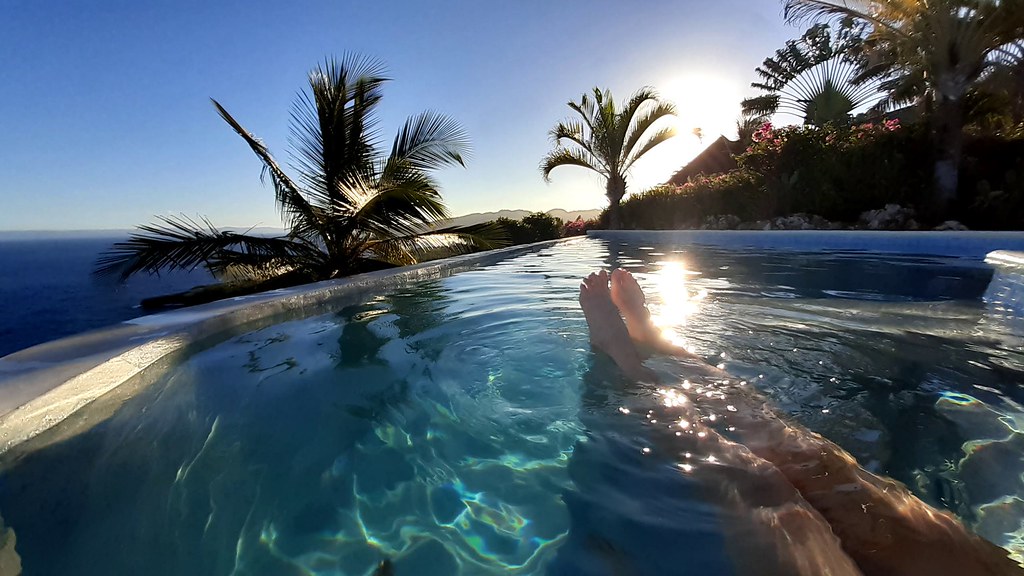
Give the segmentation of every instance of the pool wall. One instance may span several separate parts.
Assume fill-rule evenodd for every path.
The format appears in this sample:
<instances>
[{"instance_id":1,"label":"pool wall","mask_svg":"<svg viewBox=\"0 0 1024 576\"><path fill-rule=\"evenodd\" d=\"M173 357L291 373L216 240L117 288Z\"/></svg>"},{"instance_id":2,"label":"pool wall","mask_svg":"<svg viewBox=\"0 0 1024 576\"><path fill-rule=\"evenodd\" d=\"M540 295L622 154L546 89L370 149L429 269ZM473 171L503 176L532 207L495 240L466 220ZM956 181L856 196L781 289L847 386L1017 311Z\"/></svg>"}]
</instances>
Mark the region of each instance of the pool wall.
<instances>
[{"instance_id":1,"label":"pool wall","mask_svg":"<svg viewBox=\"0 0 1024 576\"><path fill-rule=\"evenodd\" d=\"M589 231L588 237L636 242L674 243L679 245L698 244L731 248L755 247L762 249L809 251L855 251L928 255L969 258L983 260L989 252L997 250L1012 251L1024 251L1024 232L952 232L916 231L910 232L839 230L771 231L742 231L738 230L712 231L697 230L651 231Z\"/></svg>"},{"instance_id":2,"label":"pool wall","mask_svg":"<svg viewBox=\"0 0 1024 576\"><path fill-rule=\"evenodd\" d=\"M300 310L305 316L327 312L341 304L426 279L434 279L542 249L560 242L584 241L577 237L451 258L399 269L360 275L344 279L267 292L139 318L98 330L40 345L0 358L0 458L30 451L94 426L114 412L120 404L194 351L226 339L273 323L284 315ZM995 250L1024 251L1024 233L1006 232L745 231L591 231L588 237L636 243L702 244L723 247L811 251L826 250L936 255L976 260L980 265L987 254ZM1011 284L1024 277L1014 271L1007 281Z\"/></svg>"}]
</instances>

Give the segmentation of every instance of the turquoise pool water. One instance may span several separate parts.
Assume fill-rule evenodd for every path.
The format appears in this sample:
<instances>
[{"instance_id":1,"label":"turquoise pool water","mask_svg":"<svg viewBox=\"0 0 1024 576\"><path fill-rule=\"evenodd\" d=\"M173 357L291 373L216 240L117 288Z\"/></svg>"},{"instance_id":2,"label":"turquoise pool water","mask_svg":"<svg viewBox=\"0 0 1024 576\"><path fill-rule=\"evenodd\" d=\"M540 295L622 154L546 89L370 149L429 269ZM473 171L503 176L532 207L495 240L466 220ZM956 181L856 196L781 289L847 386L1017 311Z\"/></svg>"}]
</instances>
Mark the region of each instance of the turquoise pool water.
<instances>
[{"instance_id":1,"label":"turquoise pool water","mask_svg":"<svg viewBox=\"0 0 1024 576\"><path fill-rule=\"evenodd\" d=\"M994 271L982 262L917 256L719 250L688 246L649 246L590 239L577 241L393 292L315 318L289 319L200 351L90 431L5 465L0 475L0 515L14 531L26 574L370 574L386 558L397 575L506 574L731 574L736 545L723 536L731 514L702 495L701 482L713 456L681 438L678 450L665 450L664 393L684 393L681 368L665 358L647 361L663 376L661 387L624 382L605 359L592 353L576 298L580 277L597 268L625 267L633 271L647 291L654 316L670 336L756 387L787 415L847 447L867 467L908 483L923 499L957 513L985 537L1016 550L1024 511L1024 454L1021 332L1001 303L984 298ZM726 435L729 415L704 413Z\"/></svg>"}]
</instances>

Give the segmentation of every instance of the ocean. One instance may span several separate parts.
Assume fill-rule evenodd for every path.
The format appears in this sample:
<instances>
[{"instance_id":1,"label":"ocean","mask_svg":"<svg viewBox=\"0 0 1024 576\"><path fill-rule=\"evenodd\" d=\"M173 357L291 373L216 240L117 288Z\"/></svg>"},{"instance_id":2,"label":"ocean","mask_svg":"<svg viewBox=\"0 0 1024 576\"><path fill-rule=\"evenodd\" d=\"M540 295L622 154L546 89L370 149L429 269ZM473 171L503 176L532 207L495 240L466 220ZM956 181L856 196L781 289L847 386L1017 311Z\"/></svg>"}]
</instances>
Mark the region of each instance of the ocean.
<instances>
[{"instance_id":1,"label":"ocean","mask_svg":"<svg viewBox=\"0 0 1024 576\"><path fill-rule=\"evenodd\" d=\"M140 275L122 284L111 278L96 278L91 274L98 256L116 242L126 238L127 234L97 236L22 234L4 233L0 238L0 357L37 344L86 331L100 328L146 314L138 305L144 298L186 290L194 286L213 282L211 275L204 270L165 273L158 276Z\"/></svg>"}]
</instances>

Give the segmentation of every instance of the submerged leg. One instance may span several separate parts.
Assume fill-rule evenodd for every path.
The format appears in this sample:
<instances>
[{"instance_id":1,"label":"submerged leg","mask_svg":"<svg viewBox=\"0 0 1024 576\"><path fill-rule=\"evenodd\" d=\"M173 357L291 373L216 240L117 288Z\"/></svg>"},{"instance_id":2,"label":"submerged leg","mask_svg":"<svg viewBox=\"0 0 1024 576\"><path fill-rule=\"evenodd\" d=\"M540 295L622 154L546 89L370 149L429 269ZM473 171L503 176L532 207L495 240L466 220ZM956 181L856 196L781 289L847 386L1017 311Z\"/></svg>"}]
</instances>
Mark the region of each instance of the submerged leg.
<instances>
[{"instance_id":1,"label":"submerged leg","mask_svg":"<svg viewBox=\"0 0 1024 576\"><path fill-rule=\"evenodd\" d=\"M856 576L860 573L851 559L843 552L829 526L774 466L701 424L689 414L690 407L678 407L693 424L702 449L717 463L702 472L705 487L714 500L721 504L733 520L725 527L736 567L743 573L782 573L803 576ZM602 271L588 276L581 285L580 302L586 316L593 345L610 356L627 377L640 381L655 382L654 374L644 367L624 323L611 299L608 274ZM633 280L636 289L619 290L619 298L632 298L639 294L639 308L632 308L626 319L639 329L644 330L640 308L645 312L642 292ZM653 441L660 446L658 452L669 454L682 451L678 436L661 431ZM649 343L656 343L652 334Z\"/></svg>"},{"instance_id":2,"label":"submerged leg","mask_svg":"<svg viewBox=\"0 0 1024 576\"><path fill-rule=\"evenodd\" d=\"M736 403L743 402L744 408L732 418L745 445L735 453L740 459L745 451L771 463L818 513L826 519L846 551L866 574L1019 574L1020 569L1002 549L968 532L958 520L948 513L938 511L917 498L899 483L873 474L861 468L854 458L835 444L810 431L782 420L759 398L750 393L741 392L730 399ZM664 339L651 321L642 289L629 272L618 270L612 273L611 297L625 317L631 337L665 353L690 360L696 357ZM704 373L714 378L730 379L725 372L706 365Z\"/></svg>"},{"instance_id":3,"label":"submerged leg","mask_svg":"<svg viewBox=\"0 0 1024 576\"><path fill-rule=\"evenodd\" d=\"M847 552L867 575L903 574L907 575L966 574L1006 575L1023 573L1005 550L967 531L961 522L949 513L935 509L919 499L900 483L864 470L851 455L835 444L810 431L774 418L762 416L745 421L736 421L743 440L753 453L772 462L801 494L830 524Z\"/></svg>"}]
</instances>

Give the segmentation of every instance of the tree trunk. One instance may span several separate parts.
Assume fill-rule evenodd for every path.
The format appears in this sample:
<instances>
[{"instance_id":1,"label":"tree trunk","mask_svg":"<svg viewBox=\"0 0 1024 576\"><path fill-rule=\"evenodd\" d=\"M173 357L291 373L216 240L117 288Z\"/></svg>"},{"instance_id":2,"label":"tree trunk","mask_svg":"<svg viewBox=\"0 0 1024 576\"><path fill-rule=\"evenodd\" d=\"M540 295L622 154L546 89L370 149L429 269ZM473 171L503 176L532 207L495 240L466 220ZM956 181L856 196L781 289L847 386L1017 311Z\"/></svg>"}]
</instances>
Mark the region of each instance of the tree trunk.
<instances>
[{"instance_id":1,"label":"tree trunk","mask_svg":"<svg viewBox=\"0 0 1024 576\"><path fill-rule=\"evenodd\" d=\"M609 229L618 230L622 230L622 223L620 206L620 202L625 193L625 181L622 175L616 174L609 178L606 187L606 195L609 201Z\"/></svg>"},{"instance_id":2,"label":"tree trunk","mask_svg":"<svg viewBox=\"0 0 1024 576\"><path fill-rule=\"evenodd\" d=\"M963 99L959 97L953 98L947 96L939 95L937 99L934 116L934 139L936 150L936 158L933 176L934 191L932 204L926 212L935 220L949 219L948 211L957 194L959 170L964 138L963 134L964 114Z\"/></svg>"}]
</instances>

